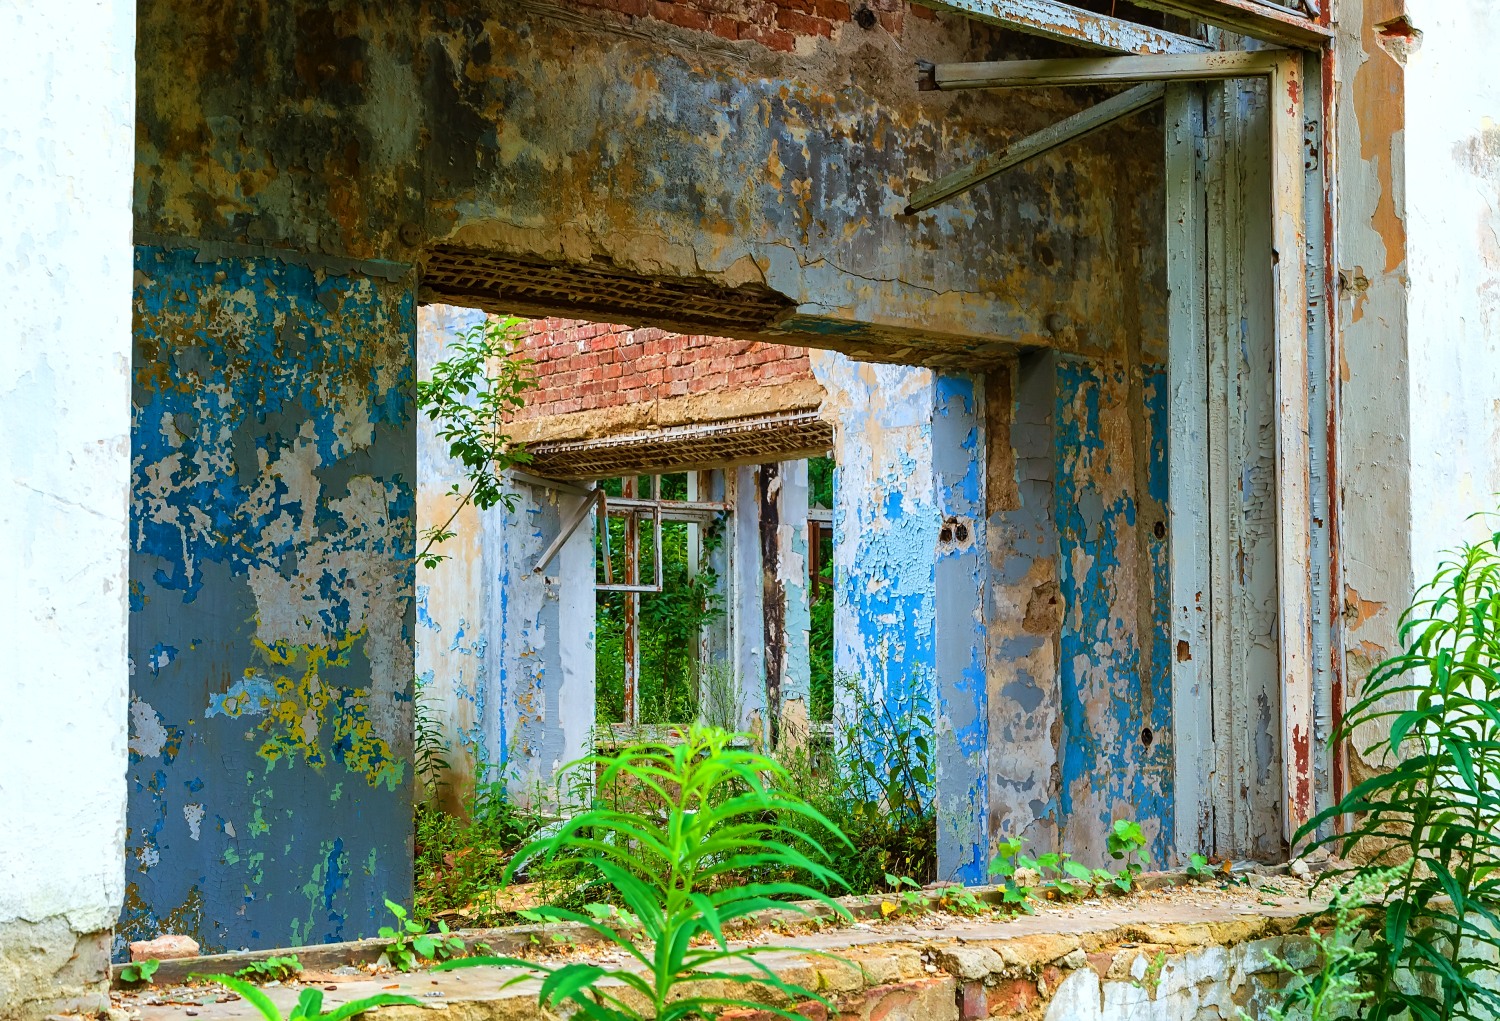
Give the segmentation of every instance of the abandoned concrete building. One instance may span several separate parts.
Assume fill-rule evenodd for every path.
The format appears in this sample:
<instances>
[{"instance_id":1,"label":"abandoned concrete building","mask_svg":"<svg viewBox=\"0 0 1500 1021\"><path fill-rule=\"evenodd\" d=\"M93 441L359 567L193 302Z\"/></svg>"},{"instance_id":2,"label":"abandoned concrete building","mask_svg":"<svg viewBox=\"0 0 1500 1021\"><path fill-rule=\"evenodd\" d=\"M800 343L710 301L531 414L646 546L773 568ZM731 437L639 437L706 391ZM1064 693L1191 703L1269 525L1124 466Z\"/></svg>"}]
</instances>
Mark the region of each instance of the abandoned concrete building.
<instances>
[{"instance_id":1,"label":"abandoned concrete building","mask_svg":"<svg viewBox=\"0 0 1500 1021\"><path fill-rule=\"evenodd\" d=\"M686 653L724 678L733 722L773 746L817 731L830 677L849 678L865 698L931 706L940 876L977 884L1002 838L1099 858L1112 818L1141 818L1158 862L1197 854L1285 862L1296 829L1373 767L1330 739L1352 687L1389 651L1412 588L1500 489L1500 79L1486 73L1500 9L1484 0L419 0L406 3L120 0L0 3L0 326L0 515L8 672L0 781L0 1018L96 1002L123 940L174 931L215 950L331 942L369 934L412 891L413 707L427 697L446 728L457 790L491 768L524 798L612 728L673 719L642 683L638 606L661 585L664 535L682 536L692 572L711 571L722 609ZM414 403L414 383L461 330L488 315L523 316L541 384L509 427L533 460L509 479L518 505L463 513L442 565L418 568L415 535L443 507L456 468ZM599 607L620 615L606 704ZM599 545L615 521L628 537L623 578Z\"/></svg>"}]
</instances>

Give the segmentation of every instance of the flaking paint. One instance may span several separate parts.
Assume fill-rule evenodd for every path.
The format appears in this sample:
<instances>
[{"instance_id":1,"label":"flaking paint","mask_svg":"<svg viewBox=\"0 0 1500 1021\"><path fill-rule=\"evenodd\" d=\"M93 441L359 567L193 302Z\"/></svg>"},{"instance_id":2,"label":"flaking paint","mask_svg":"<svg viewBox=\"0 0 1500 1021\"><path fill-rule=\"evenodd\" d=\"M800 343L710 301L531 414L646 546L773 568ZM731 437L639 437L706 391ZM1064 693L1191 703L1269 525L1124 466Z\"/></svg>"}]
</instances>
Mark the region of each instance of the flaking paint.
<instances>
[{"instance_id":1,"label":"flaking paint","mask_svg":"<svg viewBox=\"0 0 1500 1021\"><path fill-rule=\"evenodd\" d=\"M415 437L412 398L415 305L412 279L393 282L358 274L332 274L265 255L209 257L185 245L136 247L131 542L132 743L127 844L127 900L117 940L184 931L208 950L336 940L374 933L384 913L382 899L409 897Z\"/></svg>"}]
</instances>

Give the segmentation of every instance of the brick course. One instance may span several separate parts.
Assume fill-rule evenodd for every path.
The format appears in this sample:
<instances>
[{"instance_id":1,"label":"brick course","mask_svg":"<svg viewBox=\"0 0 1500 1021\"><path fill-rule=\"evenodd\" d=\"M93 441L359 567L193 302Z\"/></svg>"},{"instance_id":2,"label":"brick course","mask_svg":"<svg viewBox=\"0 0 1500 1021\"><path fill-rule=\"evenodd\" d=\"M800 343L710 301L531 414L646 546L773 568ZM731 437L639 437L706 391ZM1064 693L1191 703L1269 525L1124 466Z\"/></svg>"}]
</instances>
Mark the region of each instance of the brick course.
<instances>
[{"instance_id":1,"label":"brick course","mask_svg":"<svg viewBox=\"0 0 1500 1021\"><path fill-rule=\"evenodd\" d=\"M527 393L525 406L514 415L516 421L616 407L670 397L740 389L813 378L808 355L804 348L703 336L673 334L657 329L592 323L558 318L531 320L523 346L525 355L533 360L539 387Z\"/></svg>"}]
</instances>

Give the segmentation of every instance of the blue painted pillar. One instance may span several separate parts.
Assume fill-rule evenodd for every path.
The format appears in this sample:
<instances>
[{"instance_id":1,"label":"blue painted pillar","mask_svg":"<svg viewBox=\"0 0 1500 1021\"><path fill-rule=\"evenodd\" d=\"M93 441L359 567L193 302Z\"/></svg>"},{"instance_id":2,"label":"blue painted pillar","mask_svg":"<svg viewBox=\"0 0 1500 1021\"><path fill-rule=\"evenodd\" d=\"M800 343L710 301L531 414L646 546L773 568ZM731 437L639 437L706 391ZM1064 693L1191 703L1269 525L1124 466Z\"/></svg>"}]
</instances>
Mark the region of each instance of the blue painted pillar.
<instances>
[{"instance_id":1,"label":"blue painted pillar","mask_svg":"<svg viewBox=\"0 0 1500 1021\"><path fill-rule=\"evenodd\" d=\"M937 690L936 737L939 876L973 884L986 880L988 860L988 824L989 726L985 664L986 648L985 596L988 576L985 509L985 446L982 413L984 398L982 383L969 376L940 375L935 378L931 446L936 511L941 517L933 581L935 618L934 671Z\"/></svg>"},{"instance_id":2,"label":"blue painted pillar","mask_svg":"<svg viewBox=\"0 0 1500 1021\"><path fill-rule=\"evenodd\" d=\"M839 714L846 718L852 707L845 686L853 683L884 720L909 723L917 716L932 719L940 878L981 882L986 867L988 715L984 683L986 560L984 556L984 452L981 387L968 377L940 376L926 369L856 363L842 356L818 352L814 369L829 394L823 411L835 424L835 671L839 681ZM868 733L869 753L880 759L882 734Z\"/></svg>"},{"instance_id":3,"label":"blue painted pillar","mask_svg":"<svg viewBox=\"0 0 1500 1021\"><path fill-rule=\"evenodd\" d=\"M377 263L334 271L251 250L142 244L135 253L129 651L131 670L126 897L117 937L120 941L170 932L193 935L206 952L326 942L373 934L385 915L383 899L410 900L412 871L412 724L416 438L413 393L415 298L411 267Z\"/></svg>"}]
</instances>

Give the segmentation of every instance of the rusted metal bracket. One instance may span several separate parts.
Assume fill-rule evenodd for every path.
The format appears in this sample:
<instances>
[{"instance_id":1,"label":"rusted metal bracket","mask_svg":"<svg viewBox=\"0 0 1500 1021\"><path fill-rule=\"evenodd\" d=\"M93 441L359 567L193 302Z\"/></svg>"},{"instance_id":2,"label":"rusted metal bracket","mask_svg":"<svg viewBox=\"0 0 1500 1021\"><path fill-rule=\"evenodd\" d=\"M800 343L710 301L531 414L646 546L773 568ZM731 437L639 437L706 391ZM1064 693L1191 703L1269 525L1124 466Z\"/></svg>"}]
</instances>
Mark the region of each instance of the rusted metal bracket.
<instances>
[{"instance_id":1,"label":"rusted metal bracket","mask_svg":"<svg viewBox=\"0 0 1500 1021\"><path fill-rule=\"evenodd\" d=\"M1053 40L1113 53L1149 54L1206 52L1214 49L1207 42L1122 19L1085 10L1057 0L916 0L922 5L935 10L956 13L986 23Z\"/></svg>"},{"instance_id":2,"label":"rusted metal bracket","mask_svg":"<svg viewBox=\"0 0 1500 1021\"><path fill-rule=\"evenodd\" d=\"M1165 85L1159 82L1150 82L1133 88L1013 143L1002 150L914 192L904 212L908 215L927 209L947 199L963 193L1001 173L1093 132L1160 101L1165 93Z\"/></svg>"}]
</instances>

